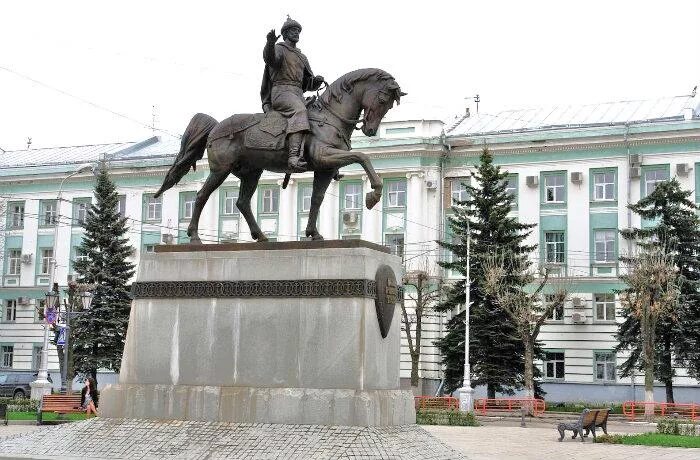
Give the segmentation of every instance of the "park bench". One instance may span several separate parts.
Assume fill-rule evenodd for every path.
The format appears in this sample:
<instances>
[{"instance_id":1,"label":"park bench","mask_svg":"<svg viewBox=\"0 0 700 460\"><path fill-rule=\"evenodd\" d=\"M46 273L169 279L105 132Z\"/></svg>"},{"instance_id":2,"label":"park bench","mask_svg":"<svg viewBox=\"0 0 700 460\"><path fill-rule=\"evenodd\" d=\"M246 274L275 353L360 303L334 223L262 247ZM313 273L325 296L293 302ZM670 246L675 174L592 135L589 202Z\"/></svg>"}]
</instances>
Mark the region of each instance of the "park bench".
<instances>
[{"instance_id":1,"label":"park bench","mask_svg":"<svg viewBox=\"0 0 700 460\"><path fill-rule=\"evenodd\" d=\"M593 430L598 427L602 428L604 433L607 435L607 425L608 417L611 409L597 409L597 413L594 421ZM587 437L591 428L585 428L585 432L584 436ZM595 432L594 437L595 439Z\"/></svg>"},{"instance_id":2,"label":"park bench","mask_svg":"<svg viewBox=\"0 0 700 460\"><path fill-rule=\"evenodd\" d=\"M41 400L37 413L37 424L42 424L43 413L47 412L54 413L61 415L72 413L82 413L86 412L80 407L81 399L81 394L70 394L66 395L58 394L52 394L50 395L44 395Z\"/></svg>"},{"instance_id":3,"label":"park bench","mask_svg":"<svg viewBox=\"0 0 700 460\"><path fill-rule=\"evenodd\" d=\"M580 433L581 442L585 442L583 431L588 430L592 431L594 440L596 439L595 426L599 410L597 409L592 410L588 409L584 409L577 421L565 423L560 423L557 428L560 435L560 443L564 437L565 430L573 431L572 439L575 439Z\"/></svg>"}]
</instances>

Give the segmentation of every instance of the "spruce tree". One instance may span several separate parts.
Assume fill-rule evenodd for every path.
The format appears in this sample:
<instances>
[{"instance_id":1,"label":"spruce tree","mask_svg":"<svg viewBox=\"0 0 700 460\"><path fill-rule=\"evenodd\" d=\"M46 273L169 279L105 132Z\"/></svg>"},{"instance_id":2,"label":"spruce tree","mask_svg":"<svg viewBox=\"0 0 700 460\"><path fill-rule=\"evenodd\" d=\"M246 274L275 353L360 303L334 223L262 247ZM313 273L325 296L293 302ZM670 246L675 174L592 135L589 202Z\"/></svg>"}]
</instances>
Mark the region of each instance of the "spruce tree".
<instances>
[{"instance_id":1,"label":"spruce tree","mask_svg":"<svg viewBox=\"0 0 700 460\"><path fill-rule=\"evenodd\" d=\"M86 256L83 260L75 260L74 268L78 276L78 282L93 285L94 295L90 311L75 316L72 324L71 340L76 373L96 378L97 369L104 368L119 372L130 311L130 291L129 282L134 272L134 265L126 259L133 253L133 248L129 246L127 220L118 213L118 196L115 185L109 177L106 167L102 165L96 181L95 199L87 213L83 240L79 248Z\"/></svg>"},{"instance_id":2,"label":"spruce tree","mask_svg":"<svg viewBox=\"0 0 700 460\"><path fill-rule=\"evenodd\" d=\"M653 192L628 208L653 224L644 228L636 228L620 231L624 239L636 241L643 248L658 248L669 252L678 270L680 289L679 304L675 315L659 321L656 326L656 357L655 376L665 384L667 402L673 402L673 388L674 364L687 368L691 376L700 378L700 300L700 219L696 213L697 207L689 198L692 192L682 189L677 179L657 184ZM621 366L621 375L629 376L642 366L642 346L639 320L627 310L623 309L624 322L620 324L617 336L619 342L615 351L628 351L631 355ZM630 258L621 258L625 262Z\"/></svg>"},{"instance_id":3,"label":"spruce tree","mask_svg":"<svg viewBox=\"0 0 700 460\"><path fill-rule=\"evenodd\" d=\"M438 243L455 254L452 262L441 262L442 267L456 271L466 277L467 257L467 235L471 232L470 277L472 281L470 288L470 361L473 386L486 385L489 399L495 397L496 392L512 394L514 388L521 388L523 380L524 347L518 336L515 326L492 296L486 294L484 285L486 262L495 251L506 252L522 259L525 266L530 266L527 255L537 247L523 244L534 225L522 224L509 215L514 199L506 190L507 172L502 172L499 167L494 165L492 154L485 147L480 158L480 163L474 176L476 184L466 184L469 196L466 201L457 202L452 206L453 214L447 221L452 234L457 238L453 241L443 241ZM465 316L464 311L450 320L444 337L435 341L442 354L445 369L446 390L450 392L460 387L463 380ZM435 308L439 311L450 311L465 303L465 281L461 280L448 287L445 297ZM517 273L508 273L504 278L504 282L517 283Z\"/></svg>"}]
</instances>

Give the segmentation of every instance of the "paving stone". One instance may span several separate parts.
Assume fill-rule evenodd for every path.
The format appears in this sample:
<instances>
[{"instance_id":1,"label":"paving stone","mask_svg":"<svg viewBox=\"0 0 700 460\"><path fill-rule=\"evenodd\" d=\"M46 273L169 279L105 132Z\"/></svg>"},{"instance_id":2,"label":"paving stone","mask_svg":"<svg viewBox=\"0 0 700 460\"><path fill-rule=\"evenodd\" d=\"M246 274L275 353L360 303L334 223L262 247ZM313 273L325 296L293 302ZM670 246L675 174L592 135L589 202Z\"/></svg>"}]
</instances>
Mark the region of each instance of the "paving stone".
<instances>
[{"instance_id":1,"label":"paving stone","mask_svg":"<svg viewBox=\"0 0 700 460\"><path fill-rule=\"evenodd\" d=\"M465 455L454 450L417 425L382 427L354 427L307 425L251 424L192 421L162 421L94 418L89 420L56 426L23 434L0 438L0 458L32 457L130 459L236 459L266 460L271 459L322 459L357 460L403 459L438 460L465 459Z\"/></svg>"}]
</instances>

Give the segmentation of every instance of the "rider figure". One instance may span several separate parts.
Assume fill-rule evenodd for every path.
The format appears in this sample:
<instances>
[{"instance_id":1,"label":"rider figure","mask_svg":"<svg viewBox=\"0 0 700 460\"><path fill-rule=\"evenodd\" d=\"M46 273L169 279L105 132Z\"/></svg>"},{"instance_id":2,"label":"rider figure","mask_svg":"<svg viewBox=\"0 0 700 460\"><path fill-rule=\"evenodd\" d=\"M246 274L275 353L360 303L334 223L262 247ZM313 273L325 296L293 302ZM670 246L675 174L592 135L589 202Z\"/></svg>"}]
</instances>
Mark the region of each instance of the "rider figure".
<instances>
[{"instance_id":1,"label":"rider figure","mask_svg":"<svg viewBox=\"0 0 700 460\"><path fill-rule=\"evenodd\" d=\"M288 119L288 166L294 172L302 172L306 170L306 164L303 158L303 154L300 150L304 133L310 130L305 102L303 95L304 91L313 91L318 89L325 80L320 76L314 76L306 56L296 47L302 27L299 23L288 16L281 30L283 41L276 43L279 38L273 28L267 35L267 42L263 52L263 57L266 64L261 89L262 108L265 113L272 109L279 112Z\"/></svg>"}]
</instances>

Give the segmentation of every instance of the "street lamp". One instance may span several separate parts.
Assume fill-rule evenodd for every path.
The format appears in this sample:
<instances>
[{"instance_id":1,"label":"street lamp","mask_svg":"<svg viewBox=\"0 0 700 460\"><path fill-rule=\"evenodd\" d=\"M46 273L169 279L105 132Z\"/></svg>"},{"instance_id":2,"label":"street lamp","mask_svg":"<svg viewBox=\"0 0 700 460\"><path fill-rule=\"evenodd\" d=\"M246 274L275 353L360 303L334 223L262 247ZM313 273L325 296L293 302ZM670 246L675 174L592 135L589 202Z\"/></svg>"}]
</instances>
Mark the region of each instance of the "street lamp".
<instances>
[{"instance_id":1,"label":"street lamp","mask_svg":"<svg viewBox=\"0 0 700 460\"><path fill-rule=\"evenodd\" d=\"M93 299L93 294L84 288L80 292L79 296L82 307L82 312L73 312L73 305L76 296L74 291L78 286L70 282L69 287L69 298L65 303L65 322L64 329L63 358L64 362L62 375L61 378L61 391L67 394L68 388L68 357L70 348L69 344L70 336L70 319L73 314L83 313L89 310Z\"/></svg>"},{"instance_id":2,"label":"street lamp","mask_svg":"<svg viewBox=\"0 0 700 460\"><path fill-rule=\"evenodd\" d=\"M463 386L458 390L460 403L460 411L465 412L469 412L473 411L473 389L471 385L470 376L469 347L469 331L470 309L470 289L471 285L470 274L470 243L471 237L469 220L467 220L467 257L465 287L465 341L464 350L465 354Z\"/></svg>"},{"instance_id":3,"label":"street lamp","mask_svg":"<svg viewBox=\"0 0 700 460\"><path fill-rule=\"evenodd\" d=\"M43 346L41 354L40 367L36 380L30 384L31 388L31 399L40 399L43 395L51 393L51 388L52 384L48 380L48 349L49 333L47 311L49 307L53 308L58 300L58 287L55 280L56 270L56 257L59 219L60 213L59 211L63 186L67 179L81 173L93 170L93 166L89 164L83 164L61 180L57 195L56 206L56 215L54 218L54 233L50 271L50 284L54 290L46 294L46 304L44 308L44 329Z\"/></svg>"}]
</instances>

